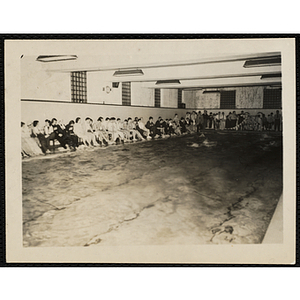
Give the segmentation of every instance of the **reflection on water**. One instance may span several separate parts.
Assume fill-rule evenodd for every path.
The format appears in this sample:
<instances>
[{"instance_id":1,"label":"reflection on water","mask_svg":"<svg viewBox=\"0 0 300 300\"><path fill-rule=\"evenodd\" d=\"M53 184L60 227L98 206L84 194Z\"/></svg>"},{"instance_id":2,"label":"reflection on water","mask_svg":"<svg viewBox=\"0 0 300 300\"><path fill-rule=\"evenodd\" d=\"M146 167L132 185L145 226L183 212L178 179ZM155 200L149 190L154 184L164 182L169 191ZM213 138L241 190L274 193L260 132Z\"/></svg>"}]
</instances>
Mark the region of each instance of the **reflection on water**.
<instances>
[{"instance_id":1,"label":"reflection on water","mask_svg":"<svg viewBox=\"0 0 300 300\"><path fill-rule=\"evenodd\" d=\"M235 132L223 133L207 132L205 137L189 136L102 148L97 148L92 151L80 151L56 156L49 159L38 159L23 162L23 218L24 246L75 246L189 244L260 243L262 240L282 190L282 137L276 133L271 134Z\"/></svg>"}]
</instances>

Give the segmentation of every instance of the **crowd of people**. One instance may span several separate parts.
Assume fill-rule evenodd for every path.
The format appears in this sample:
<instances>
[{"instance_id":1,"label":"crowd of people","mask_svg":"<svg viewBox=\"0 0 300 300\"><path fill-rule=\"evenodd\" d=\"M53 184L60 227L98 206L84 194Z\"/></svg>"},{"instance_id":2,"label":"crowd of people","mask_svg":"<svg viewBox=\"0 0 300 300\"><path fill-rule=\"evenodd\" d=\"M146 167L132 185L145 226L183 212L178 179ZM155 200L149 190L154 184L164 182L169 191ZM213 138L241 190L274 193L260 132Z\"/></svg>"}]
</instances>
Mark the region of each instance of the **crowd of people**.
<instances>
[{"instance_id":1,"label":"crowd of people","mask_svg":"<svg viewBox=\"0 0 300 300\"><path fill-rule=\"evenodd\" d=\"M202 120L203 124L202 128L211 129L219 129L223 130L225 129L246 130L265 131L263 130L274 131L282 131L282 117L278 110L274 113L276 114L271 113L266 116L264 113L260 112L255 115L250 115L250 113L242 111L238 115L235 111L227 113L226 117L224 112L212 113L208 114L205 110L202 116Z\"/></svg>"},{"instance_id":2,"label":"crowd of people","mask_svg":"<svg viewBox=\"0 0 300 300\"><path fill-rule=\"evenodd\" d=\"M79 148L106 146L114 144L139 141L158 138L163 138L185 134L200 133L201 130L208 129L223 130L227 129L244 130L281 130L281 116L277 110L274 116L272 112L266 117L262 112L253 117L248 113L241 112L239 115L234 111L225 116L224 112L212 113L208 114L205 109L203 115L200 111L186 112L185 117L180 118L176 113L173 118L167 119L159 117L155 121L151 115L146 123L142 117L128 118L123 120L113 117L100 117L95 121L88 117L84 119L78 117L67 124L54 118L52 120L46 119L43 126L37 119L28 125L21 121L22 152L22 157L29 157L37 155L50 153L55 147L55 143L62 147L71 151L75 151Z\"/></svg>"}]
</instances>

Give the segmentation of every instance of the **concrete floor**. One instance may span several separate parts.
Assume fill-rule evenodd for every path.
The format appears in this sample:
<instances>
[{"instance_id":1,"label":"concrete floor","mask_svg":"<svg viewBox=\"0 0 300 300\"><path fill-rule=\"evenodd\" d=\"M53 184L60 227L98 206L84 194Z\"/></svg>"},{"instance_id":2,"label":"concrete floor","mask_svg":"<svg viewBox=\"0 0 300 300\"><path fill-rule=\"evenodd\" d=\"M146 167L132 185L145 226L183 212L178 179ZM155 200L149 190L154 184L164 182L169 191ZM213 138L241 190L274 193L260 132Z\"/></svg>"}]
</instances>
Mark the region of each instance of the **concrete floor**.
<instances>
[{"instance_id":1,"label":"concrete floor","mask_svg":"<svg viewBox=\"0 0 300 300\"><path fill-rule=\"evenodd\" d=\"M91 246L114 245L148 245L247 244L262 243L282 191L282 133L270 132L225 132L205 131L205 137L193 135L122 145L48 156L42 158L23 161L23 243L25 247L44 246Z\"/></svg>"}]
</instances>

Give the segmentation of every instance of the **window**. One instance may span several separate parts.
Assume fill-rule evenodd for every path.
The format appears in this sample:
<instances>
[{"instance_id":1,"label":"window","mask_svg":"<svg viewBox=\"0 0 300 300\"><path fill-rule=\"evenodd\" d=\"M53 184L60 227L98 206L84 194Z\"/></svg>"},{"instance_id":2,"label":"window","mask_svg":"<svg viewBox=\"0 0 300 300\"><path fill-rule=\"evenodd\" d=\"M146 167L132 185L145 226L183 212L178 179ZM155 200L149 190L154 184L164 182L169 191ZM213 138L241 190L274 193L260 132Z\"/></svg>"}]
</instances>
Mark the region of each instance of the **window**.
<instances>
[{"instance_id":1,"label":"window","mask_svg":"<svg viewBox=\"0 0 300 300\"><path fill-rule=\"evenodd\" d=\"M182 102L182 89L178 89L178 108L184 108L185 104L183 103Z\"/></svg>"},{"instance_id":2,"label":"window","mask_svg":"<svg viewBox=\"0 0 300 300\"><path fill-rule=\"evenodd\" d=\"M131 104L131 82L122 82L122 105L126 106L130 106Z\"/></svg>"},{"instance_id":3,"label":"window","mask_svg":"<svg viewBox=\"0 0 300 300\"><path fill-rule=\"evenodd\" d=\"M81 71L79 72L71 72L71 98L72 102L81 103L86 103L87 101L87 80L86 71Z\"/></svg>"},{"instance_id":4,"label":"window","mask_svg":"<svg viewBox=\"0 0 300 300\"><path fill-rule=\"evenodd\" d=\"M263 102L263 108L270 109L281 109L282 105L282 90L280 89L264 89Z\"/></svg>"},{"instance_id":5,"label":"window","mask_svg":"<svg viewBox=\"0 0 300 300\"><path fill-rule=\"evenodd\" d=\"M155 89L155 107L160 107L161 105L161 94L160 89Z\"/></svg>"},{"instance_id":6,"label":"window","mask_svg":"<svg viewBox=\"0 0 300 300\"><path fill-rule=\"evenodd\" d=\"M220 98L220 108L223 109L235 109L236 96L236 92L235 90L233 91L221 91Z\"/></svg>"}]
</instances>

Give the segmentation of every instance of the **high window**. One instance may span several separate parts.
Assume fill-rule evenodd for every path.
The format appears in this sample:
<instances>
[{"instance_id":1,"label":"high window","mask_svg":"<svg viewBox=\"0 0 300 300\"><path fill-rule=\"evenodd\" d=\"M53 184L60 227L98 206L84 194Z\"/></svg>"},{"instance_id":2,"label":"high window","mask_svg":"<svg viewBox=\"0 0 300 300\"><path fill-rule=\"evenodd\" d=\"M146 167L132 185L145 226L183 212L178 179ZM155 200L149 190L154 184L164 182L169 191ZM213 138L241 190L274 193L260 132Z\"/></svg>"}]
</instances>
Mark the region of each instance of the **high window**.
<instances>
[{"instance_id":1,"label":"high window","mask_svg":"<svg viewBox=\"0 0 300 300\"><path fill-rule=\"evenodd\" d=\"M126 106L130 106L131 104L131 82L122 82L122 105Z\"/></svg>"},{"instance_id":2,"label":"high window","mask_svg":"<svg viewBox=\"0 0 300 300\"><path fill-rule=\"evenodd\" d=\"M160 107L161 105L161 93L160 89L155 89L155 107Z\"/></svg>"},{"instance_id":3,"label":"high window","mask_svg":"<svg viewBox=\"0 0 300 300\"><path fill-rule=\"evenodd\" d=\"M178 89L178 106L176 107L180 108L184 108L185 106L184 102L183 104L182 101L182 89Z\"/></svg>"},{"instance_id":4,"label":"high window","mask_svg":"<svg viewBox=\"0 0 300 300\"><path fill-rule=\"evenodd\" d=\"M233 91L221 91L220 98L220 108L223 109L235 109L236 107L236 92L235 90Z\"/></svg>"},{"instance_id":5,"label":"high window","mask_svg":"<svg viewBox=\"0 0 300 300\"><path fill-rule=\"evenodd\" d=\"M282 105L282 90L280 89L264 89L263 102L263 108L270 109L281 109Z\"/></svg>"},{"instance_id":6,"label":"high window","mask_svg":"<svg viewBox=\"0 0 300 300\"><path fill-rule=\"evenodd\" d=\"M87 101L87 78L86 71L81 71L79 72L71 72L71 98L72 102L81 103L86 103Z\"/></svg>"}]
</instances>

